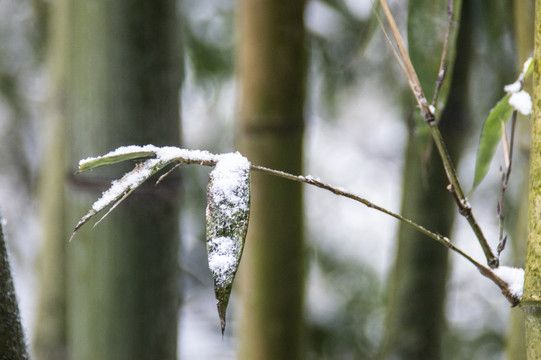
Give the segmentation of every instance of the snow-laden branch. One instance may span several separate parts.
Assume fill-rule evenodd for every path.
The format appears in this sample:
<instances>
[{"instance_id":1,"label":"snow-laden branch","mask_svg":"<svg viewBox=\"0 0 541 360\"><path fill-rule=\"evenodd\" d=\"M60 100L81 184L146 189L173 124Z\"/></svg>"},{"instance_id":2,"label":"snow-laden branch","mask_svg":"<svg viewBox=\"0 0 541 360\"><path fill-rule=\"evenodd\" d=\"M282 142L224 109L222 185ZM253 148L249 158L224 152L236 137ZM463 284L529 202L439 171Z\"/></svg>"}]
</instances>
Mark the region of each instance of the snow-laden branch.
<instances>
[{"instance_id":1,"label":"snow-laden branch","mask_svg":"<svg viewBox=\"0 0 541 360\"><path fill-rule=\"evenodd\" d=\"M140 160L133 170L111 183L111 187L96 201L75 227L72 238L79 228L100 212L110 206L109 210L98 222L108 215L112 210L140 185L152 176L160 172L169 166L177 166L183 164L197 164L214 167L209 176L209 183L207 193L207 245L209 268L213 276L219 316L223 333L225 326L225 314L233 282L241 257L248 226L250 197L250 171L257 171L312 185L358 202L366 206L398 219L440 243L463 257L471 263L486 277L493 281L512 304L517 305L520 300L521 293L519 288L518 271L510 281L507 270L496 272L482 265L451 242L447 237L429 230L413 221L373 203L347 190L324 183L318 178L296 175L251 164L248 160L239 153L213 154L206 151L181 149L174 147L158 147L151 145L122 147L102 156L89 158L79 161L79 172L93 169L105 165L136 159ZM170 171L160 177L158 181L169 174Z\"/></svg>"}]
</instances>

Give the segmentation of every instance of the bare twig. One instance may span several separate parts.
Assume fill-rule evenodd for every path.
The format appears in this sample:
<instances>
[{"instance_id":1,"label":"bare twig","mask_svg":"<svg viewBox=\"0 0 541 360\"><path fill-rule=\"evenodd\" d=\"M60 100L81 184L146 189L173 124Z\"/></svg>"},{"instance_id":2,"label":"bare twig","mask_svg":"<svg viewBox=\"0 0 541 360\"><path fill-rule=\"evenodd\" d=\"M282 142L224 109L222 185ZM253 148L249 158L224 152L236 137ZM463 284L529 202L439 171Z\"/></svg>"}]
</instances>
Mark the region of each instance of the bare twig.
<instances>
[{"instance_id":1,"label":"bare twig","mask_svg":"<svg viewBox=\"0 0 541 360\"><path fill-rule=\"evenodd\" d=\"M432 106L436 107L439 94L440 91L447 72L447 54L448 50L450 33L453 26L454 21L453 0L448 0L448 7L447 11L448 15L448 22L444 39L438 74L438 77L434 94L432 101Z\"/></svg>"},{"instance_id":2,"label":"bare twig","mask_svg":"<svg viewBox=\"0 0 541 360\"><path fill-rule=\"evenodd\" d=\"M447 237L431 231L409 219L375 204L359 196L347 191L344 189L332 186L310 176L299 176L276 170L256 165L251 165L252 169L295 181L306 183L329 191L337 195L342 196L357 201L370 208L374 209L397 219L413 227L426 235L465 257L468 258L470 257L454 246Z\"/></svg>"},{"instance_id":3,"label":"bare twig","mask_svg":"<svg viewBox=\"0 0 541 360\"><path fill-rule=\"evenodd\" d=\"M417 101L423 115L428 122L431 123L435 121L434 115L430 108L423 91L421 85L403 41L396 24L387 4L386 0L380 0L382 7L387 18L396 43L402 64L406 71L405 74L409 85Z\"/></svg>"},{"instance_id":4,"label":"bare twig","mask_svg":"<svg viewBox=\"0 0 541 360\"><path fill-rule=\"evenodd\" d=\"M511 119L511 135L508 142L508 139L504 123L502 121L502 141L504 148L505 171L501 167L500 169L501 183L497 206L497 211L499 223L499 240L497 250L498 259L501 253L505 248L507 236L504 236L504 220L505 216L504 211L504 198L511 172L512 166L513 149L516 125L517 111L513 111Z\"/></svg>"},{"instance_id":5,"label":"bare twig","mask_svg":"<svg viewBox=\"0 0 541 360\"><path fill-rule=\"evenodd\" d=\"M521 299L511 293L510 289L509 284L496 275L492 270L480 264L478 264L477 268L480 273L484 276L489 279L499 287L502 293L511 304L514 307L519 304Z\"/></svg>"},{"instance_id":6,"label":"bare twig","mask_svg":"<svg viewBox=\"0 0 541 360\"><path fill-rule=\"evenodd\" d=\"M465 217L478 240L485 254L488 265L492 268L496 268L499 264L499 260L493 253L481 229L474 216L470 205L458 179L457 174L438 127L433 111L427 101L418 78L393 17L388 7L386 0L380 0L382 7L387 18L397 46L403 66L406 70L406 75L408 82L420 108L425 121L429 127L433 139L441 158L448 178L450 182L450 189L454 196L458 207L459 213Z\"/></svg>"}]
</instances>

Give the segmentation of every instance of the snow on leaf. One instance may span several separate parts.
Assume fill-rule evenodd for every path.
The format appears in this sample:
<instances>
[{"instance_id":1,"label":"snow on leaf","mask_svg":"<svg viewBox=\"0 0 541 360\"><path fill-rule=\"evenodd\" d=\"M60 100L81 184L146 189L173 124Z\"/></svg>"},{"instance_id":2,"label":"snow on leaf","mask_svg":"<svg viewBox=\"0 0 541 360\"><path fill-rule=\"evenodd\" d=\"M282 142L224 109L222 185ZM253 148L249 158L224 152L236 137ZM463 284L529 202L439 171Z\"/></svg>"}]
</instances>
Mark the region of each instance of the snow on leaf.
<instances>
[{"instance_id":1,"label":"snow on leaf","mask_svg":"<svg viewBox=\"0 0 541 360\"><path fill-rule=\"evenodd\" d=\"M81 219L76 226L71 237L72 238L80 227L90 220L90 219L110 205L112 205L108 212L96 223L96 225L102 220L126 198L130 194L140 185L150 177L164 168L169 163L153 158L137 164L133 170L127 173L120 179L112 181L110 188L104 192L100 198L94 202L91 208Z\"/></svg>"},{"instance_id":2,"label":"snow on leaf","mask_svg":"<svg viewBox=\"0 0 541 360\"><path fill-rule=\"evenodd\" d=\"M504 86L504 91L508 93L515 93L520 91L522 87L522 85L521 81L517 80L514 83L510 84Z\"/></svg>"},{"instance_id":3,"label":"snow on leaf","mask_svg":"<svg viewBox=\"0 0 541 360\"><path fill-rule=\"evenodd\" d=\"M531 73L532 69L532 62L530 57L524 64L522 72L514 83L505 86L504 89L505 92L510 95L508 101L511 106L517 111L525 115L531 114L532 110L532 102L529 94L525 91L523 89L524 78Z\"/></svg>"},{"instance_id":4,"label":"snow on leaf","mask_svg":"<svg viewBox=\"0 0 541 360\"><path fill-rule=\"evenodd\" d=\"M238 268L243 249L248 226L250 195L250 164L248 160L238 153L219 155L215 168L210 174L207 192L206 228L207 232L207 247L209 267L213 277L218 313L220 318L222 334L224 333L226 324L226 311L234 278Z\"/></svg>"},{"instance_id":5,"label":"snow on leaf","mask_svg":"<svg viewBox=\"0 0 541 360\"><path fill-rule=\"evenodd\" d=\"M121 147L105 155L81 160L79 164L79 172L127 160L146 158L121 178L112 182L110 188L104 192L77 224L72 235L95 215L110 206L109 210L98 222L105 217L135 189L153 175L162 170L171 163L197 163L216 167L210 174L207 195L207 245L209 268L213 276L215 293L218 302L217 306L223 335L225 328L225 315L235 275L238 268L243 249L248 226L250 194L250 162L238 153L215 155L206 151L182 149L174 147L158 147L151 145Z\"/></svg>"},{"instance_id":6,"label":"snow on leaf","mask_svg":"<svg viewBox=\"0 0 541 360\"><path fill-rule=\"evenodd\" d=\"M491 162L497 147L502 137L502 129L501 131L502 122L505 124L509 119L514 110L526 115L531 114L532 104L530 95L522 89L525 77L530 76L533 70L532 57L524 62L522 71L514 82L503 87L506 94L496 105L492 110L484 124L477 155L474 182L472 192L479 184L483 179L488 171Z\"/></svg>"},{"instance_id":7,"label":"snow on leaf","mask_svg":"<svg viewBox=\"0 0 541 360\"><path fill-rule=\"evenodd\" d=\"M221 286L226 283L228 279L232 276L235 268L235 262L239 257L242 250L232 238L226 237L219 237L214 239L210 239L208 245L210 254L208 260L209 268L215 279L217 285Z\"/></svg>"},{"instance_id":8,"label":"snow on leaf","mask_svg":"<svg viewBox=\"0 0 541 360\"><path fill-rule=\"evenodd\" d=\"M206 151L182 149L177 147L159 147L149 144L150 145L139 146L133 145L120 147L102 156L94 157L90 157L79 161L79 173L85 171L93 169L101 166L113 164L124 161L149 157L153 157L157 158L163 162L168 162L176 160L188 163L216 163L217 156Z\"/></svg>"},{"instance_id":9,"label":"snow on leaf","mask_svg":"<svg viewBox=\"0 0 541 360\"><path fill-rule=\"evenodd\" d=\"M138 146L133 145L129 146L123 146L102 156L83 159L79 161L79 168L78 172L81 172L96 168L101 166L113 164L124 161L148 157L156 156L156 151L158 148L152 145Z\"/></svg>"},{"instance_id":10,"label":"snow on leaf","mask_svg":"<svg viewBox=\"0 0 541 360\"><path fill-rule=\"evenodd\" d=\"M198 163L215 164L217 160L217 156L206 151L182 149L175 147L157 147L153 145L140 146L132 145L120 147L102 156L84 159L79 162L79 172L93 169L100 166L118 163L122 161L145 158L147 159L137 164L135 168L126 174L120 179L112 181L110 188L104 192L100 198L93 204L91 209L83 216L76 226L72 235L72 239L77 230L97 214L109 206L112 206L109 210L97 223L101 221L141 184L171 163Z\"/></svg>"}]
</instances>

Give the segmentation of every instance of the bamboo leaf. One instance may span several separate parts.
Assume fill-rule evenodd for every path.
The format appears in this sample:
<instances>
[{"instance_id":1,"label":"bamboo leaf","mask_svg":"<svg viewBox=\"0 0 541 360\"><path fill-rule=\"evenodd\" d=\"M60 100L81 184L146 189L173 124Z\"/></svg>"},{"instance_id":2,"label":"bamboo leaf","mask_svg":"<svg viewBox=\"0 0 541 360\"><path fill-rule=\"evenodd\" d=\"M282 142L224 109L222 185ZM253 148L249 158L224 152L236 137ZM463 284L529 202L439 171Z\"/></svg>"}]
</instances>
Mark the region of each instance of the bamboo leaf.
<instances>
[{"instance_id":1,"label":"bamboo leaf","mask_svg":"<svg viewBox=\"0 0 541 360\"><path fill-rule=\"evenodd\" d=\"M510 95L508 94L501 99L491 111L484 124L480 139L476 160L474 181L472 191L482 182L488 171L498 145L502 136L501 123L507 123L514 109L508 102Z\"/></svg>"},{"instance_id":2,"label":"bamboo leaf","mask_svg":"<svg viewBox=\"0 0 541 360\"><path fill-rule=\"evenodd\" d=\"M534 64L532 60L532 56L525 61L523 65L523 69L522 73L524 74L524 78L531 76L533 72L534 66L533 66Z\"/></svg>"},{"instance_id":3,"label":"bamboo leaf","mask_svg":"<svg viewBox=\"0 0 541 360\"><path fill-rule=\"evenodd\" d=\"M150 145L140 146L133 145L120 147L102 156L84 159L79 162L79 172L93 169L100 166L117 163L122 161L152 157L141 162L130 172L124 175L121 179L113 181L110 188L93 204L91 209L85 214L77 224L71 237L72 238L80 227L82 226L98 213L110 206L109 210L96 224L100 222L140 185L153 175L159 172L170 164L175 163L179 164L184 163L197 163L207 165L215 165L219 157L206 151L182 149L175 147L158 147ZM170 173L170 171L158 178L158 182Z\"/></svg>"},{"instance_id":4,"label":"bamboo leaf","mask_svg":"<svg viewBox=\"0 0 541 360\"><path fill-rule=\"evenodd\" d=\"M134 169L126 174L121 178L112 182L110 188L104 192L100 198L93 204L91 208L80 220L77 224L72 234L71 239L79 229L92 218L106 208L111 206L108 212L97 221L96 225L100 222L113 210L129 195L139 186L152 176L160 171L172 161L166 161L159 159L149 159L136 165Z\"/></svg>"},{"instance_id":5,"label":"bamboo leaf","mask_svg":"<svg viewBox=\"0 0 541 360\"><path fill-rule=\"evenodd\" d=\"M79 162L79 166L78 173L93 169L101 166L113 164L129 160L152 157L156 157L156 152L159 148L150 145L144 146L131 146L121 147L105 155L99 157L84 159Z\"/></svg>"},{"instance_id":6,"label":"bamboo leaf","mask_svg":"<svg viewBox=\"0 0 541 360\"><path fill-rule=\"evenodd\" d=\"M210 174L207 192L206 230L208 259L209 267L213 277L215 294L217 301L217 308L220 320L222 335L224 334L226 323L226 311L230 296L235 275L239 265L243 250L248 227L250 196L250 162L238 153L220 155L215 168Z\"/></svg>"}]
</instances>

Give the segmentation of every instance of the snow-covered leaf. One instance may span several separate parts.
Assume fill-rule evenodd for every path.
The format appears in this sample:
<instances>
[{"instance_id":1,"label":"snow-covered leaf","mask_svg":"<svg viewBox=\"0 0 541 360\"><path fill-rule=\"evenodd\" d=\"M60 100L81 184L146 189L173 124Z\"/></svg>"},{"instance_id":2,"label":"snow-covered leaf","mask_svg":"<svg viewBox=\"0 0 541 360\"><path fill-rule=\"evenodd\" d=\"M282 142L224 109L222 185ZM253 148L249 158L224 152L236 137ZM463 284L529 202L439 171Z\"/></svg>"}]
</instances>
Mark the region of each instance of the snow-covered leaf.
<instances>
[{"instance_id":1,"label":"snow-covered leaf","mask_svg":"<svg viewBox=\"0 0 541 360\"><path fill-rule=\"evenodd\" d=\"M113 181L109 189L103 193L101 197L93 204L91 209L83 216L76 226L72 235L72 239L76 231L98 213L107 207L111 205L109 210L98 222L102 220L106 216L133 191L150 177L159 172L170 164L175 163L179 164L184 163L191 164L196 163L208 165L215 165L219 157L206 151L182 149L177 147L159 147L149 144L150 145L140 146L133 145L120 147L102 156L84 159L79 162L79 172L81 172L105 165L113 164L127 160L147 158L147 159L137 164L135 168L120 179Z\"/></svg>"},{"instance_id":2,"label":"snow-covered leaf","mask_svg":"<svg viewBox=\"0 0 541 360\"><path fill-rule=\"evenodd\" d=\"M503 97L491 111L484 124L477 153L474 180L472 191L479 185L486 175L488 171L497 147L502 137L502 121L505 125L510 118L513 111L513 106L509 104L509 93Z\"/></svg>"},{"instance_id":3,"label":"snow-covered leaf","mask_svg":"<svg viewBox=\"0 0 541 360\"><path fill-rule=\"evenodd\" d=\"M216 166L210 174L207 192L206 231L209 268L213 277L218 313L220 318L222 334L224 333L226 322L226 311L230 296L235 275L239 265L248 228L250 197L250 164L248 160L238 153L219 155Z\"/></svg>"},{"instance_id":4,"label":"snow-covered leaf","mask_svg":"<svg viewBox=\"0 0 541 360\"><path fill-rule=\"evenodd\" d=\"M243 249L248 227L250 198L250 162L238 153L215 155L205 151L180 149L175 147L156 147L152 145L121 147L103 156L82 160L79 164L79 172L110 164L132 159L146 158L121 178L112 182L110 187L92 206L75 227L72 238L76 231L98 213L110 206L109 210L98 222L106 216L135 189L149 178L173 163L202 164L216 167L210 174L207 195L207 244L209 268L213 277L218 310L223 335L226 323L225 315L231 292L233 281L238 268Z\"/></svg>"},{"instance_id":5,"label":"snow-covered leaf","mask_svg":"<svg viewBox=\"0 0 541 360\"><path fill-rule=\"evenodd\" d=\"M102 220L131 193L140 185L152 176L160 171L172 161L164 161L160 159L151 158L137 164L133 170L127 173L121 178L112 182L110 188L104 192L100 198L96 201L94 203L91 208L81 219L76 226L72 235L72 238L77 231L77 230L97 214L106 208L111 205L111 207L107 213L101 217L98 223Z\"/></svg>"},{"instance_id":6,"label":"snow-covered leaf","mask_svg":"<svg viewBox=\"0 0 541 360\"><path fill-rule=\"evenodd\" d=\"M96 168L101 166L114 164L120 162L136 159L151 157L155 157L157 148L151 145L147 145L145 146L129 146L121 147L105 155L98 157L84 159L79 162L79 166L78 173Z\"/></svg>"}]
</instances>

